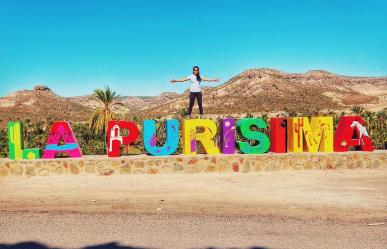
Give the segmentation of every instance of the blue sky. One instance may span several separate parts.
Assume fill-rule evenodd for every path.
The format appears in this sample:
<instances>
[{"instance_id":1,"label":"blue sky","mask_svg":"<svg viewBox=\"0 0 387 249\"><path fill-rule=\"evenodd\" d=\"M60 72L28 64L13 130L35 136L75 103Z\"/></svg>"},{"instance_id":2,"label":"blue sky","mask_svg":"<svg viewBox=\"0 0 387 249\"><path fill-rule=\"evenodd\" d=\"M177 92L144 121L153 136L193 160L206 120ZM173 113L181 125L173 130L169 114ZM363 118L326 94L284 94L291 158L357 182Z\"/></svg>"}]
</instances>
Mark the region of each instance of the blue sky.
<instances>
[{"instance_id":1,"label":"blue sky","mask_svg":"<svg viewBox=\"0 0 387 249\"><path fill-rule=\"evenodd\" d=\"M229 1L225 0L217 1L113 1L38 1L0 0L0 97L23 88L31 89L34 85L44 83L61 96L85 95L107 84L121 95L156 95L165 91L183 92L189 83L171 85L168 80L185 76L192 72L192 66L199 65L204 76L221 78L221 84L233 76L247 69L261 67L273 68L288 72L304 72L311 69L322 69L345 75L370 76L382 76L387 74L387 1L332 1L328 0L280 1Z\"/></svg>"}]
</instances>

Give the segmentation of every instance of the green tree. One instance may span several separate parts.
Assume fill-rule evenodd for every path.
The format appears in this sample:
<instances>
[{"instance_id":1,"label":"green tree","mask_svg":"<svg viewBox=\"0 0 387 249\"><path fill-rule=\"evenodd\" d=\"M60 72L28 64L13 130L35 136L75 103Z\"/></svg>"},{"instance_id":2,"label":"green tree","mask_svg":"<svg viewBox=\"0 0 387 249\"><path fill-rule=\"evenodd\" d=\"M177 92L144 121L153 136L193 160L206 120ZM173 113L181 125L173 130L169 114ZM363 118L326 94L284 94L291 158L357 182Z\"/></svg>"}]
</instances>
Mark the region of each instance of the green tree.
<instances>
[{"instance_id":1,"label":"green tree","mask_svg":"<svg viewBox=\"0 0 387 249\"><path fill-rule=\"evenodd\" d=\"M365 110L365 108L360 106L353 106L351 109L351 111L355 114L359 115L363 113Z\"/></svg>"},{"instance_id":2,"label":"green tree","mask_svg":"<svg viewBox=\"0 0 387 249\"><path fill-rule=\"evenodd\" d=\"M286 118L291 117L295 117L297 116L297 112L296 112L293 110L291 110L286 108L284 109L285 115L285 117L288 117Z\"/></svg>"},{"instance_id":3,"label":"green tree","mask_svg":"<svg viewBox=\"0 0 387 249\"><path fill-rule=\"evenodd\" d=\"M4 158L8 157L8 147L7 130L5 128L1 128L0 131L0 158Z\"/></svg>"},{"instance_id":4,"label":"green tree","mask_svg":"<svg viewBox=\"0 0 387 249\"><path fill-rule=\"evenodd\" d=\"M113 105L123 105L120 103L114 102L119 96L106 85L105 89L97 89L94 91L93 98L102 103L102 107L94 111L91 115L89 119L89 128L97 134L101 134L105 135L106 133L108 122L115 119L115 114L112 109Z\"/></svg>"},{"instance_id":5,"label":"green tree","mask_svg":"<svg viewBox=\"0 0 387 249\"><path fill-rule=\"evenodd\" d=\"M106 154L105 148L105 137L101 134L95 134L92 130L88 128L87 124L83 123L75 123L72 128L73 128L76 137L80 147L81 147L83 154L88 155L102 155Z\"/></svg>"},{"instance_id":6,"label":"green tree","mask_svg":"<svg viewBox=\"0 0 387 249\"><path fill-rule=\"evenodd\" d=\"M178 118L181 119L186 118L184 117L188 116L188 109L183 107L184 108L177 108L176 111Z\"/></svg>"}]
</instances>

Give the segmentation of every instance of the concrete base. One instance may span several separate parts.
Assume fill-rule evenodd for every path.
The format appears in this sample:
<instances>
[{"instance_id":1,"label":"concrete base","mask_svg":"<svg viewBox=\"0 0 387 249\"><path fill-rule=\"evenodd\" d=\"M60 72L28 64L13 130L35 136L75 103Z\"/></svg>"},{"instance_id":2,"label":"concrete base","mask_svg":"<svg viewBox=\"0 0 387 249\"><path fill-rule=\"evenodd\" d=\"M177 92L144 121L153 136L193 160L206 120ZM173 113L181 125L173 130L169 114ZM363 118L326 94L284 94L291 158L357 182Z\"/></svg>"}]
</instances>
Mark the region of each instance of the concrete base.
<instances>
[{"instance_id":1,"label":"concrete base","mask_svg":"<svg viewBox=\"0 0 387 249\"><path fill-rule=\"evenodd\" d=\"M294 153L278 154L270 153L259 155L249 155L241 154L227 155L223 154L212 156L203 154L194 156L174 155L166 157L157 157L145 155L130 156L115 158L109 158L106 156L85 156L81 158L75 159L70 158L46 160L41 159L37 160L22 160L14 161L7 159L0 159L0 177L24 175L31 176L39 175L43 176L55 174L59 175L68 174L76 175L89 173L100 175L125 174L144 174L171 173L238 172L243 173L257 171L292 170L303 170L320 169L324 170L366 168L374 168L387 167L387 151L376 151L372 152L355 152L333 153Z\"/></svg>"}]
</instances>

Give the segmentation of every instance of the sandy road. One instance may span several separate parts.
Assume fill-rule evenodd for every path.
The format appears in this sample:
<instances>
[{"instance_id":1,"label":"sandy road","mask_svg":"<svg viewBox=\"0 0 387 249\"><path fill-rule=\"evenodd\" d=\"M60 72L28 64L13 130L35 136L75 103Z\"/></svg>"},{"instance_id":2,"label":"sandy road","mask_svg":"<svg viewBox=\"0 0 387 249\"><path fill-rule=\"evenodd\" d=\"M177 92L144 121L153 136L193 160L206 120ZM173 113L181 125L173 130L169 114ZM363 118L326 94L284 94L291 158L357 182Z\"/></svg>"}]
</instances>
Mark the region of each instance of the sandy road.
<instances>
[{"instance_id":1,"label":"sandy road","mask_svg":"<svg viewBox=\"0 0 387 249\"><path fill-rule=\"evenodd\" d=\"M15 215L11 213L2 213L0 220L2 227L1 236L3 243L12 244L22 241L35 241L46 247L74 248L105 245L113 243L123 247L106 247L110 248L124 248L128 247L141 248L246 248L262 247L267 248L365 248L369 249L373 248L384 249L387 242L387 226L367 226L363 224L340 223L320 220L308 221L289 218L284 219L263 217L230 215L226 216L190 214L142 214L138 215L117 213L108 214L50 213L27 213Z\"/></svg>"},{"instance_id":2,"label":"sandy road","mask_svg":"<svg viewBox=\"0 0 387 249\"><path fill-rule=\"evenodd\" d=\"M104 177L91 175L81 176L58 176L23 178L9 177L0 180L0 243L10 245L27 240L41 243L48 247L74 248L111 243L118 243L122 246L153 248L189 248L228 247L249 248L253 247L276 248L387 248L387 225L367 226L367 224L379 222L387 223L387 168L367 170L322 171L288 171L245 174L147 175L114 176ZM109 248L122 248L117 245Z\"/></svg>"}]
</instances>

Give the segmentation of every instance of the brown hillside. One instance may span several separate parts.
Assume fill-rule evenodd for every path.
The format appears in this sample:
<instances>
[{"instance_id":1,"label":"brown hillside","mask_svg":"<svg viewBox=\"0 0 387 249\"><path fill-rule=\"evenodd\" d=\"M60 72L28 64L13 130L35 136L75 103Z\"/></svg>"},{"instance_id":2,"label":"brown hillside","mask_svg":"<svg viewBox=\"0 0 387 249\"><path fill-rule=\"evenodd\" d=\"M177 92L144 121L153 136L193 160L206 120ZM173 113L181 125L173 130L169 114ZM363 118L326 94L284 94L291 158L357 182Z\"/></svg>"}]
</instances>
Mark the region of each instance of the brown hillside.
<instances>
[{"instance_id":1,"label":"brown hillside","mask_svg":"<svg viewBox=\"0 0 387 249\"><path fill-rule=\"evenodd\" d=\"M117 111L125 112L132 111L147 109L159 106L163 103L176 99L180 95L173 92L165 92L157 96L122 96L118 98L116 102L123 104L123 106L118 106ZM94 109L102 106L102 103L94 99L91 94L86 96L80 96L67 98L70 100L78 103L89 108Z\"/></svg>"},{"instance_id":2,"label":"brown hillside","mask_svg":"<svg viewBox=\"0 0 387 249\"><path fill-rule=\"evenodd\" d=\"M205 113L220 114L234 114L252 112L275 112L289 110L300 112L311 112L333 110L345 110L357 104L374 111L380 110L387 107L387 77L347 77L320 70L315 70L304 73L287 73L271 69L249 69L232 78L225 83L215 87L203 87L203 94ZM58 96L45 86L38 86L31 90L23 90L15 92L5 97L0 98L0 119L4 122L11 120L18 120L29 119L33 121L49 118L57 120L86 121L92 110L99 107L100 103L93 99L91 95L67 98ZM117 107L116 112L153 117L164 115L176 114L176 108L186 108L188 104L188 90L182 94L167 92L157 96L135 96L121 97L116 101L124 104Z\"/></svg>"},{"instance_id":3,"label":"brown hillside","mask_svg":"<svg viewBox=\"0 0 387 249\"><path fill-rule=\"evenodd\" d=\"M387 106L386 95L387 97L387 84L386 77L373 78L359 77L349 77L337 75L326 71L318 70L310 71L306 73L285 73L280 71L269 69L250 69L234 77L222 85L203 90L205 113L233 114L234 113L282 111L286 109L301 112L319 111L328 110L342 110L354 105L368 105L372 107L382 108ZM149 112L167 114L175 111L176 108L186 107L188 103L188 92L176 99L153 109L146 111Z\"/></svg>"},{"instance_id":4,"label":"brown hillside","mask_svg":"<svg viewBox=\"0 0 387 249\"><path fill-rule=\"evenodd\" d=\"M49 119L56 120L81 121L86 120L89 114L90 109L67 99L68 98L61 97L53 93L48 87L42 86L37 86L32 90L20 90L0 99L0 119L4 122L12 120L16 121L28 119L32 121Z\"/></svg>"}]
</instances>

